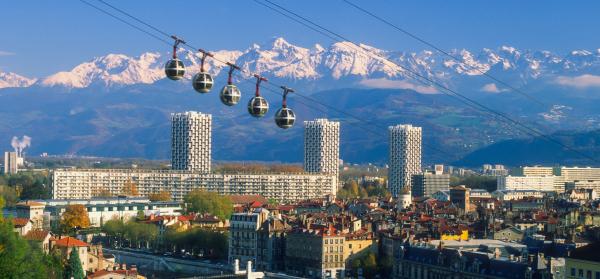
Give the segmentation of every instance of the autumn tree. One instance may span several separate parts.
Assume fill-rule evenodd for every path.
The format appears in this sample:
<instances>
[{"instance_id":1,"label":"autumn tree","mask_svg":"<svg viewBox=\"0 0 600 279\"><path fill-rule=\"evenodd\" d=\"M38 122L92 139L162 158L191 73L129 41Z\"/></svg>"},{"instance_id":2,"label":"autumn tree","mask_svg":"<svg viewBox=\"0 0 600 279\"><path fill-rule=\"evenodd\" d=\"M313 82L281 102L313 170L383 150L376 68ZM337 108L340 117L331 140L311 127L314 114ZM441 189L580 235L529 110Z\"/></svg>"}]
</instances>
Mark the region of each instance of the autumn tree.
<instances>
[{"instance_id":1,"label":"autumn tree","mask_svg":"<svg viewBox=\"0 0 600 279\"><path fill-rule=\"evenodd\" d=\"M65 212L64 212L61 218L60 224L64 231L66 232L79 229L87 228L90 226L90 222L87 210L84 205L80 204L67 205Z\"/></svg>"},{"instance_id":2,"label":"autumn tree","mask_svg":"<svg viewBox=\"0 0 600 279\"><path fill-rule=\"evenodd\" d=\"M139 194L137 187L137 185L129 179L125 182L122 190L122 194L126 196L138 196Z\"/></svg>"},{"instance_id":3,"label":"autumn tree","mask_svg":"<svg viewBox=\"0 0 600 279\"><path fill-rule=\"evenodd\" d=\"M163 190L161 192L149 194L148 197L150 201L170 201L172 200L170 191Z\"/></svg>"},{"instance_id":4,"label":"autumn tree","mask_svg":"<svg viewBox=\"0 0 600 279\"><path fill-rule=\"evenodd\" d=\"M229 197L221 195L215 192L212 192L200 190L194 190L186 195L184 198L187 208L187 212L193 212L203 214L208 213L218 217L221 219L229 219L233 211L233 205Z\"/></svg>"}]
</instances>

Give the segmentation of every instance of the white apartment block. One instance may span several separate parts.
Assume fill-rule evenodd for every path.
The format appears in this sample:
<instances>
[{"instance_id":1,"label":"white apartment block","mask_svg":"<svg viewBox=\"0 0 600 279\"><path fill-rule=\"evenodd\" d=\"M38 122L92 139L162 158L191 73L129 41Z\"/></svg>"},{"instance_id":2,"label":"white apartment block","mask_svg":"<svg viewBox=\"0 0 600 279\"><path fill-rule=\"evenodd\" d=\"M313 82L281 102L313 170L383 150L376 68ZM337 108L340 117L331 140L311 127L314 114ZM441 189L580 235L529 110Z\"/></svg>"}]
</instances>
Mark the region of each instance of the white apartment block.
<instances>
[{"instance_id":1,"label":"white apartment block","mask_svg":"<svg viewBox=\"0 0 600 279\"><path fill-rule=\"evenodd\" d=\"M52 172L53 199L88 199L98 194L107 192L113 195L120 195L126 183L134 183L140 196L145 196L162 191L170 191L174 200L181 201L187 193L195 189L201 189L227 195L261 195L268 199L273 199L283 202L296 201L314 198L320 198L331 194L335 195L337 176L330 174L291 174L287 173L279 174L252 174L248 173L222 174L187 171L135 169L57 169Z\"/></svg>"},{"instance_id":2,"label":"white apartment block","mask_svg":"<svg viewBox=\"0 0 600 279\"><path fill-rule=\"evenodd\" d=\"M523 176L553 176L554 174L553 167L532 166L526 166L522 168Z\"/></svg>"},{"instance_id":3,"label":"white apartment block","mask_svg":"<svg viewBox=\"0 0 600 279\"><path fill-rule=\"evenodd\" d=\"M340 161L339 149L340 143L340 122L330 121L326 119L316 119L316 120L304 122L304 170L311 173L319 173L332 174L338 177Z\"/></svg>"},{"instance_id":4,"label":"white apartment block","mask_svg":"<svg viewBox=\"0 0 600 279\"><path fill-rule=\"evenodd\" d=\"M497 190L532 190L548 192L555 190L555 176L511 176L501 177L501 176L497 178Z\"/></svg>"},{"instance_id":5,"label":"white apartment block","mask_svg":"<svg viewBox=\"0 0 600 279\"><path fill-rule=\"evenodd\" d=\"M177 170L197 171L207 173L211 171L211 123L212 116L209 114L203 114L199 112L187 111L189 112L177 113L171 114L172 128L172 138L171 159L172 169Z\"/></svg>"},{"instance_id":6,"label":"white apartment block","mask_svg":"<svg viewBox=\"0 0 600 279\"><path fill-rule=\"evenodd\" d=\"M560 174L565 180L565 182L580 181L589 180L589 181L593 180L600 181L600 168L595 168L587 167L583 168L577 167L560 167Z\"/></svg>"},{"instance_id":7,"label":"white apartment block","mask_svg":"<svg viewBox=\"0 0 600 279\"><path fill-rule=\"evenodd\" d=\"M518 200L520 200L526 198L540 198L544 197L544 192L535 190L495 190L491 195L495 198L501 201Z\"/></svg>"},{"instance_id":8,"label":"white apartment block","mask_svg":"<svg viewBox=\"0 0 600 279\"><path fill-rule=\"evenodd\" d=\"M15 174L18 172L18 168L19 166L18 161L19 157L17 152L5 152L4 157L4 174Z\"/></svg>"},{"instance_id":9,"label":"white apartment block","mask_svg":"<svg viewBox=\"0 0 600 279\"><path fill-rule=\"evenodd\" d=\"M388 177L389 190L394 197L397 197L403 188L411 189L411 183L412 175L421 173L422 136L422 128L409 125L399 125L389 127L389 170Z\"/></svg>"}]
</instances>

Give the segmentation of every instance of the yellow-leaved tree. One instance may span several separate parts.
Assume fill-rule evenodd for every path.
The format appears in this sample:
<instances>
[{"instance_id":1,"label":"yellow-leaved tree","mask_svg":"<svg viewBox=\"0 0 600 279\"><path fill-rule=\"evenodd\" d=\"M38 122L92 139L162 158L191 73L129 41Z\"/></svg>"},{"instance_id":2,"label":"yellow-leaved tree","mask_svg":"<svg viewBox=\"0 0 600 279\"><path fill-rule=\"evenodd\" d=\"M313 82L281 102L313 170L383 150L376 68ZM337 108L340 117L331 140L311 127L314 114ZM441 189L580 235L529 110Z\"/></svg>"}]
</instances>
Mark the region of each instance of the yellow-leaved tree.
<instances>
[{"instance_id":1,"label":"yellow-leaved tree","mask_svg":"<svg viewBox=\"0 0 600 279\"><path fill-rule=\"evenodd\" d=\"M84 205L80 204L73 204L67 206L62 216L60 223L62 229L66 232L73 232L80 229L88 228L90 225L90 221L89 216L87 210Z\"/></svg>"}]
</instances>

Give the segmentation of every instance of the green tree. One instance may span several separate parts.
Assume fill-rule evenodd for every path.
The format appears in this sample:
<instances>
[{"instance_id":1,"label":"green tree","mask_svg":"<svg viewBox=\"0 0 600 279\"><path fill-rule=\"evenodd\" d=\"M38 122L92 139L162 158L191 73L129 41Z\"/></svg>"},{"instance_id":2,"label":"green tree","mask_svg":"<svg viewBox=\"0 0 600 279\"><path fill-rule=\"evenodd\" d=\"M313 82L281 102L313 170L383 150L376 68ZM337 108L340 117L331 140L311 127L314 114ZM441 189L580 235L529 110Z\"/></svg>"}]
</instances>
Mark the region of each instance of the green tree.
<instances>
[{"instance_id":1,"label":"green tree","mask_svg":"<svg viewBox=\"0 0 600 279\"><path fill-rule=\"evenodd\" d=\"M61 278L62 272L62 266L58 257L51 255L45 255L43 251L35 246L30 246L29 243L13 231L13 224L11 219L4 219L0 215L0 277L9 279L26 278ZM2 197L0 197L0 209L2 209L4 202Z\"/></svg>"},{"instance_id":2,"label":"green tree","mask_svg":"<svg viewBox=\"0 0 600 279\"><path fill-rule=\"evenodd\" d=\"M374 278L377 272L377 260L375 254L372 252L368 252L365 257L361 260L363 270L365 278Z\"/></svg>"},{"instance_id":3,"label":"green tree","mask_svg":"<svg viewBox=\"0 0 600 279\"><path fill-rule=\"evenodd\" d=\"M74 278L75 279L83 279L84 277L84 273L79 255L77 251L76 247L73 247L70 253L70 255L67 263L65 268L64 277L66 279Z\"/></svg>"},{"instance_id":4,"label":"green tree","mask_svg":"<svg viewBox=\"0 0 600 279\"><path fill-rule=\"evenodd\" d=\"M202 214L207 213L211 214L220 218L221 219L229 219L233 211L233 206L229 197L221 195L215 192L212 192L200 190L194 190L186 195L184 199L187 206L187 212L194 212Z\"/></svg>"},{"instance_id":5,"label":"green tree","mask_svg":"<svg viewBox=\"0 0 600 279\"><path fill-rule=\"evenodd\" d=\"M123 221L118 219L113 219L104 223L102 227L102 231L105 232L108 237L110 246L114 244L114 240L118 240L118 242L121 246L123 240L125 229L125 225Z\"/></svg>"}]
</instances>

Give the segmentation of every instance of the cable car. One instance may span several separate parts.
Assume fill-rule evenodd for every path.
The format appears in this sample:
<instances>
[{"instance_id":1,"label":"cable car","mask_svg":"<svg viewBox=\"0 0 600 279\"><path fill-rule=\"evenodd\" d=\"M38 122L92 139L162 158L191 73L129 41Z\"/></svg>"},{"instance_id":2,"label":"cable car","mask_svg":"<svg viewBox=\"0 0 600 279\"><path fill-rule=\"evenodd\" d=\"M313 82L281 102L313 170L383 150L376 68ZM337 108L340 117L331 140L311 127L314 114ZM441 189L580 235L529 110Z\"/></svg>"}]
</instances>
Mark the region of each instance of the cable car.
<instances>
[{"instance_id":1,"label":"cable car","mask_svg":"<svg viewBox=\"0 0 600 279\"><path fill-rule=\"evenodd\" d=\"M202 54L200 66L200 72L195 75L192 82L193 87L197 92L202 93L208 93L212 89L213 85L213 79L211 75L207 72L205 70L204 66L206 57L209 56L213 57L213 55L201 49L199 50Z\"/></svg>"},{"instance_id":2,"label":"cable car","mask_svg":"<svg viewBox=\"0 0 600 279\"><path fill-rule=\"evenodd\" d=\"M178 80L182 79L185 73L185 67L182 61L177 58L177 48L180 43L185 43L184 41L174 36L171 37L176 41L173 46L173 50L172 59L168 60L165 66L165 73L167 77L172 80Z\"/></svg>"},{"instance_id":3,"label":"cable car","mask_svg":"<svg viewBox=\"0 0 600 279\"><path fill-rule=\"evenodd\" d=\"M276 112L275 117L275 122L278 127L285 129L291 128L294 124L295 120L295 113L291 109L287 107L287 101L286 101L288 93L294 92L293 89L284 86L280 87L284 90L283 96L282 107Z\"/></svg>"},{"instance_id":4,"label":"cable car","mask_svg":"<svg viewBox=\"0 0 600 279\"><path fill-rule=\"evenodd\" d=\"M248 104L248 111L251 116L258 118L263 117L268 111L269 106L267 100L261 96L259 90L261 81L267 81L267 79L256 74L254 75L257 79L255 97L251 98Z\"/></svg>"},{"instance_id":5,"label":"cable car","mask_svg":"<svg viewBox=\"0 0 600 279\"><path fill-rule=\"evenodd\" d=\"M240 68L235 65L231 63L227 63L230 67L228 75L228 84L223 87L220 93L220 99L222 103L228 106L232 106L237 104L241 98L241 92L237 86L232 83L232 75L234 70Z\"/></svg>"}]
</instances>

